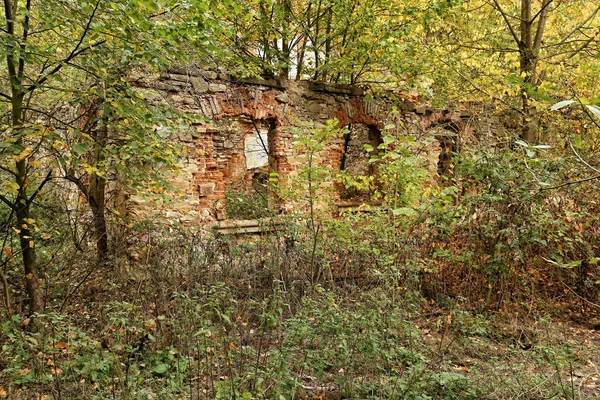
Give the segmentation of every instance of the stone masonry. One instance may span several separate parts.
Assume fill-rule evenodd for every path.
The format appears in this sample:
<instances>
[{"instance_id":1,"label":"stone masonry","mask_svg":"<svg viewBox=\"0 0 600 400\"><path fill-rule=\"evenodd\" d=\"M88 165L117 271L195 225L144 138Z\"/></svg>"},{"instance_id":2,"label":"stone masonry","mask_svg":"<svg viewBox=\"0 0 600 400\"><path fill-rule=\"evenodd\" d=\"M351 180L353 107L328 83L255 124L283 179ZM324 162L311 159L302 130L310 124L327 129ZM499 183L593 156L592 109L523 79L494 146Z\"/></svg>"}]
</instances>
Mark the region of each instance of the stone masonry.
<instances>
[{"instance_id":1,"label":"stone masonry","mask_svg":"<svg viewBox=\"0 0 600 400\"><path fill-rule=\"evenodd\" d=\"M192 68L173 68L156 79L141 78L135 83L151 100L167 102L183 112L205 117L207 123L197 125L193 133L182 134L179 139L188 150L187 160L181 164L181 173L174 179L174 186L182 193L166 216L189 225L204 225L228 218L226 193L248 193L271 172L276 172L281 181L293 175L300 166L293 142L294 138L289 128L303 121L312 121L318 126L333 118L337 119L339 128L351 128L350 135L331 142L321 160L321 164L333 169L345 168L352 173L368 174L369 169L364 154L360 154L366 142L376 146L381 139L379 135L384 126L393 124L418 138L435 137L434 145L430 145L432 174L447 172L452 150L456 150L457 138L472 138L488 134L498 128L489 124L491 109L475 104L465 104L439 109L389 93L372 94L360 87L307 81L269 80L251 78L241 79L222 72ZM340 202L345 197L340 189Z\"/></svg>"}]
</instances>

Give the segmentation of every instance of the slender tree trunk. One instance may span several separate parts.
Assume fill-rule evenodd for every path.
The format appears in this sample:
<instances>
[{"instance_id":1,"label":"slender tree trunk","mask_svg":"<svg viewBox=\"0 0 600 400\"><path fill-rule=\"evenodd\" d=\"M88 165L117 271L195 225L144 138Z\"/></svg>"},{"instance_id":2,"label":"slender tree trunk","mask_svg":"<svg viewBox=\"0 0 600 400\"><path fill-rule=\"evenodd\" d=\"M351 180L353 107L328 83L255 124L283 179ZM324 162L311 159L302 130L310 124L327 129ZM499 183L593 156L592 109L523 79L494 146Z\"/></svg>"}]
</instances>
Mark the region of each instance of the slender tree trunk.
<instances>
[{"instance_id":1,"label":"slender tree trunk","mask_svg":"<svg viewBox=\"0 0 600 400\"><path fill-rule=\"evenodd\" d=\"M106 187L106 178L94 173L90 177L88 196L88 202L92 211L94 227L94 232L97 251L97 258L99 263L107 261L109 248L108 241L108 233L105 215L106 201L105 197ZM93 158L94 165L100 163L105 159L102 152L106 146L108 138L108 116L103 115L101 119L100 125L95 136L95 144Z\"/></svg>"},{"instance_id":2,"label":"slender tree trunk","mask_svg":"<svg viewBox=\"0 0 600 400\"><path fill-rule=\"evenodd\" d=\"M324 65L327 65L329 63L331 55L332 41L331 32L332 26L332 19L333 11L330 7L327 12L326 26L325 37L325 46ZM327 72L325 71L323 73L322 80L326 82L327 76Z\"/></svg>"},{"instance_id":3,"label":"slender tree trunk","mask_svg":"<svg viewBox=\"0 0 600 400\"><path fill-rule=\"evenodd\" d=\"M319 80L319 69L320 63L319 50L320 28L320 22L321 4L321 0L319 0L317 9L316 13L316 17L314 35L314 42L312 43L313 47L315 67L315 70L313 78L315 80Z\"/></svg>"},{"instance_id":4,"label":"slender tree trunk","mask_svg":"<svg viewBox=\"0 0 600 400\"><path fill-rule=\"evenodd\" d=\"M297 67L295 80L298 81L301 79L303 70L304 58L307 40L305 36L302 40L302 44L301 45L298 49L297 62Z\"/></svg>"},{"instance_id":5,"label":"slender tree trunk","mask_svg":"<svg viewBox=\"0 0 600 400\"><path fill-rule=\"evenodd\" d=\"M280 69L280 77L285 79L289 79L289 74L291 62L290 34L290 29L291 21L293 17L293 11L292 6L289 0L285 0L283 3L283 18L282 25L283 25L281 30L282 34L281 41L282 39L282 55L283 61L282 65Z\"/></svg>"},{"instance_id":6,"label":"slender tree trunk","mask_svg":"<svg viewBox=\"0 0 600 400\"><path fill-rule=\"evenodd\" d=\"M519 45L520 65L520 74L524 77L524 81L521 87L522 111L523 111L522 120L522 138L529 143L534 143L536 139L535 109L531 107L529 95L529 90L534 82L535 66L535 62L533 52L533 44L531 4L531 0L522 0L521 3L520 41Z\"/></svg>"},{"instance_id":7,"label":"slender tree trunk","mask_svg":"<svg viewBox=\"0 0 600 400\"><path fill-rule=\"evenodd\" d=\"M531 89L537 89L540 83L537 74L537 66L543 37L548 14L548 8L552 0L543 0L539 12L532 16L532 0L521 0L520 43L519 41L520 74L525 78L521 88L522 108L523 113L522 120L522 138L531 144L538 140L537 129L537 117L535 108L531 105L530 92Z\"/></svg>"},{"instance_id":8,"label":"slender tree trunk","mask_svg":"<svg viewBox=\"0 0 600 400\"><path fill-rule=\"evenodd\" d=\"M29 298L29 310L30 314L43 311L44 305L42 294L40 289L39 278L33 239L30 227L30 203L27 192L28 187L27 164L27 157L16 161L16 173L15 177L19 190L14 205L24 270L26 291ZM12 90L12 124L13 128L19 128L23 122L23 100L24 96L21 90L13 85ZM19 138L15 144L22 145L22 140Z\"/></svg>"},{"instance_id":9,"label":"slender tree trunk","mask_svg":"<svg viewBox=\"0 0 600 400\"><path fill-rule=\"evenodd\" d=\"M34 243L30 226L30 209L31 201L28 195L28 187L29 183L27 164L27 155L15 159L15 181L18 187L18 191L14 202L12 206L15 213L24 269L26 291L29 298L29 310L31 314L43 311L44 305L43 299L40 289L38 271L35 254ZM11 91L11 121L12 129L17 133L22 127L24 121L23 106L25 94L22 84L25 61L22 55L26 49L27 36L29 29L29 16L25 17L22 24L23 32L20 45L18 49L12 45L6 44L15 38L15 20L14 16L17 10L17 3L9 0L4 0L4 13L6 24L5 34L9 37L5 44L6 48L6 63ZM15 143L18 146L23 146L23 140L21 136L17 136ZM27 2L25 7L29 12L31 3Z\"/></svg>"}]
</instances>

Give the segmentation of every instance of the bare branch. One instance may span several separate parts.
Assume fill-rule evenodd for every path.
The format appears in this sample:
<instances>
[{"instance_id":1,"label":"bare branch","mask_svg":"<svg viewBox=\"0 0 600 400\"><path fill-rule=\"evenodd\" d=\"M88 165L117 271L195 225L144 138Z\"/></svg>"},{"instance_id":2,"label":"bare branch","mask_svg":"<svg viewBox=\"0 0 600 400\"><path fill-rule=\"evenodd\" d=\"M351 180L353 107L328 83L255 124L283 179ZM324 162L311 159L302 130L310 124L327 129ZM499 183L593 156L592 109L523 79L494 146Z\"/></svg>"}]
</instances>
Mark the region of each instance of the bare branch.
<instances>
[{"instance_id":1,"label":"bare branch","mask_svg":"<svg viewBox=\"0 0 600 400\"><path fill-rule=\"evenodd\" d=\"M15 206L13 202L12 204L7 198L0 194L0 201L4 202L11 210L14 209Z\"/></svg>"},{"instance_id":2,"label":"bare branch","mask_svg":"<svg viewBox=\"0 0 600 400\"><path fill-rule=\"evenodd\" d=\"M584 26L591 20L593 19L600 10L600 6L598 6L584 21L568 33L558 44L559 45L565 44L565 43L573 34L579 30Z\"/></svg>"},{"instance_id":3,"label":"bare branch","mask_svg":"<svg viewBox=\"0 0 600 400\"><path fill-rule=\"evenodd\" d=\"M579 155L573 146L569 138L567 141L571 149L578 159L590 169L597 173L600 173L600 170L597 169L591 165L584 159Z\"/></svg>"},{"instance_id":4,"label":"bare branch","mask_svg":"<svg viewBox=\"0 0 600 400\"><path fill-rule=\"evenodd\" d=\"M539 18L532 50L533 55L536 59L542 44L542 40L546 23L548 12L547 6L554 0L545 0L543 4L542 8L539 13ZM532 21L535 19L533 17Z\"/></svg>"},{"instance_id":5,"label":"bare branch","mask_svg":"<svg viewBox=\"0 0 600 400\"><path fill-rule=\"evenodd\" d=\"M595 41L595 39L598 34L596 34L596 36L592 37L587 40L579 47L571 52L568 56L561 60L561 62L563 62L572 58L587 48L590 44L591 43Z\"/></svg>"},{"instance_id":6,"label":"bare branch","mask_svg":"<svg viewBox=\"0 0 600 400\"><path fill-rule=\"evenodd\" d=\"M549 5L554 1L552 0L547 0L543 5L541 9L530 19L529 23L531 23L535 22L535 19L543 13L546 13L547 15L547 9Z\"/></svg>"},{"instance_id":7,"label":"bare branch","mask_svg":"<svg viewBox=\"0 0 600 400\"><path fill-rule=\"evenodd\" d=\"M50 181L52 176L52 171L50 170L45 178L29 198L26 203L25 207L29 207L31 204L35 199L39 192L41 191L48 181Z\"/></svg>"},{"instance_id":8,"label":"bare branch","mask_svg":"<svg viewBox=\"0 0 600 400\"><path fill-rule=\"evenodd\" d=\"M20 50L18 66L18 74L20 78L24 72L25 62L24 54L27 46L27 41L29 32L30 24L30 20L31 0L27 0L26 5L26 12L23 24L23 30L22 41L20 45Z\"/></svg>"},{"instance_id":9,"label":"bare branch","mask_svg":"<svg viewBox=\"0 0 600 400\"><path fill-rule=\"evenodd\" d=\"M600 178L600 174L596 175L578 180L571 181L567 181L561 184L555 186L539 188L539 191L541 191L557 189L568 186L585 182L591 181Z\"/></svg>"},{"instance_id":10,"label":"bare branch","mask_svg":"<svg viewBox=\"0 0 600 400\"><path fill-rule=\"evenodd\" d=\"M2 170L8 173L9 173L14 176L17 176L17 174L13 171L8 168L4 167L1 164L0 166L0 170Z\"/></svg>"},{"instance_id":11,"label":"bare branch","mask_svg":"<svg viewBox=\"0 0 600 400\"><path fill-rule=\"evenodd\" d=\"M502 8L499 3L498 0L494 0L497 9L500 13L509 29L513 38L515 41L518 46L520 42L520 41L513 27L508 19L507 15Z\"/></svg>"}]
</instances>

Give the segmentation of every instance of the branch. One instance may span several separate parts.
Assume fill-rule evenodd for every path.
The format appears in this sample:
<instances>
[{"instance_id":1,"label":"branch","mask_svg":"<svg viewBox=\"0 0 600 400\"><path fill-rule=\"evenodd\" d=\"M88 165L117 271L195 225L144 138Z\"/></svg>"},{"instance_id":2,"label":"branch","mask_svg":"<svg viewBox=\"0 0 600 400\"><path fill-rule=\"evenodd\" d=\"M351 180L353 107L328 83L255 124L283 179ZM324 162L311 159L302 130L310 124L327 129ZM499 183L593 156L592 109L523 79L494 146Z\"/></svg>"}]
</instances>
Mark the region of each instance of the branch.
<instances>
[{"instance_id":1,"label":"branch","mask_svg":"<svg viewBox=\"0 0 600 400\"><path fill-rule=\"evenodd\" d=\"M0 97L6 98L8 100L12 102L12 97L2 92L0 92Z\"/></svg>"},{"instance_id":2,"label":"branch","mask_svg":"<svg viewBox=\"0 0 600 400\"><path fill-rule=\"evenodd\" d=\"M11 210L13 210L15 206L15 204L10 202L7 198L0 194L0 201L4 202Z\"/></svg>"},{"instance_id":3,"label":"branch","mask_svg":"<svg viewBox=\"0 0 600 400\"><path fill-rule=\"evenodd\" d=\"M500 13L509 29L511 34L517 45L519 45L520 41L513 27L510 23L506 14L499 4L498 0L494 0L497 9Z\"/></svg>"},{"instance_id":4,"label":"branch","mask_svg":"<svg viewBox=\"0 0 600 400\"><path fill-rule=\"evenodd\" d=\"M19 55L18 72L18 76L21 77L24 71L25 64L25 60L24 55L26 49L26 45L28 37L30 25L30 20L31 0L27 0L26 5L26 9L25 18L23 24L23 34L22 38L23 38L22 42L20 46L21 53Z\"/></svg>"},{"instance_id":5,"label":"branch","mask_svg":"<svg viewBox=\"0 0 600 400\"><path fill-rule=\"evenodd\" d=\"M10 290L5 274L0 269L0 279L2 283L6 310L9 318L12 316L12 312L10 304L10 294L9 290Z\"/></svg>"},{"instance_id":6,"label":"branch","mask_svg":"<svg viewBox=\"0 0 600 400\"><path fill-rule=\"evenodd\" d=\"M72 173L72 171L69 172L68 171L64 178L65 179L75 184L80 191L89 199L89 193L88 189L81 181L81 179L75 177Z\"/></svg>"},{"instance_id":7,"label":"branch","mask_svg":"<svg viewBox=\"0 0 600 400\"><path fill-rule=\"evenodd\" d=\"M539 191L551 190L561 188L567 186L594 180L600 178L600 174L598 174L587 178L579 179L581 180L569 181L565 182L559 185L549 187L539 188Z\"/></svg>"},{"instance_id":8,"label":"branch","mask_svg":"<svg viewBox=\"0 0 600 400\"><path fill-rule=\"evenodd\" d=\"M563 59L560 61L563 62L572 58L582 51L586 49L595 39L598 34L594 35L596 36L590 38L583 43L580 47L573 51L567 56Z\"/></svg>"},{"instance_id":9,"label":"branch","mask_svg":"<svg viewBox=\"0 0 600 400\"><path fill-rule=\"evenodd\" d=\"M37 188L27 201L25 207L29 207L34 200L38 193L40 192L47 182L51 180L52 174L52 170L50 170L47 175L45 179L42 182Z\"/></svg>"},{"instance_id":10,"label":"branch","mask_svg":"<svg viewBox=\"0 0 600 400\"><path fill-rule=\"evenodd\" d=\"M525 113L520 109L510 104L503 99L495 95L492 95L483 89L478 86L469 78L457 69L452 66L446 61L440 58L440 61L451 69L456 73L474 88L478 91L495 100L500 102L522 115Z\"/></svg>"},{"instance_id":11,"label":"branch","mask_svg":"<svg viewBox=\"0 0 600 400\"><path fill-rule=\"evenodd\" d=\"M577 95L574 96L582 109L583 109L587 116L598 129L600 129L600 125L596 120L595 118L591 113L588 108L582 101Z\"/></svg>"},{"instance_id":12,"label":"branch","mask_svg":"<svg viewBox=\"0 0 600 400\"><path fill-rule=\"evenodd\" d=\"M560 45L565 44L566 40L570 37L576 32L580 29L591 20L595 17L595 16L600 10L600 6L598 6L584 21L568 33L557 45Z\"/></svg>"},{"instance_id":13,"label":"branch","mask_svg":"<svg viewBox=\"0 0 600 400\"><path fill-rule=\"evenodd\" d=\"M547 0L547 1L537 13L531 18L529 22L530 24L534 22L536 18L542 14L544 12L546 12L547 7L554 1L552 0Z\"/></svg>"},{"instance_id":14,"label":"branch","mask_svg":"<svg viewBox=\"0 0 600 400\"><path fill-rule=\"evenodd\" d=\"M7 26L7 31L9 35L14 37L14 24L12 12L9 0L4 0L5 17ZM7 52L6 55L8 71L9 71L9 76L12 88L16 87L16 82L13 81L16 79L16 71L13 57L12 56L12 52Z\"/></svg>"},{"instance_id":15,"label":"branch","mask_svg":"<svg viewBox=\"0 0 600 400\"><path fill-rule=\"evenodd\" d=\"M547 6L554 0L545 0L542 8L539 13L539 19L536 31L536 33L532 50L533 55L536 59L542 44L542 39L544 31L548 13ZM532 21L535 19L533 17Z\"/></svg>"},{"instance_id":16,"label":"branch","mask_svg":"<svg viewBox=\"0 0 600 400\"><path fill-rule=\"evenodd\" d=\"M56 66L50 71L27 88L27 92L31 91L38 87L46 81L51 76L58 72L63 66L74 58L96 46L103 44L106 40L104 39L80 49L80 48L90 29L92 22L99 7L100 0L98 0L92 12L89 17L86 25L76 45L68 56L64 59Z\"/></svg>"},{"instance_id":17,"label":"branch","mask_svg":"<svg viewBox=\"0 0 600 400\"><path fill-rule=\"evenodd\" d=\"M63 66L73 59L89 50L93 48L102 45L107 41L104 39L98 41L75 52L72 52L69 56L62 60L60 64L59 64L45 75L39 79L27 88L26 91L29 92L35 89L40 86L52 76L62 69Z\"/></svg>"},{"instance_id":18,"label":"branch","mask_svg":"<svg viewBox=\"0 0 600 400\"><path fill-rule=\"evenodd\" d=\"M600 170L597 169L591 165L584 159L579 155L573 146L569 138L567 141L571 149L578 159L589 168L595 172L600 174Z\"/></svg>"},{"instance_id":19,"label":"branch","mask_svg":"<svg viewBox=\"0 0 600 400\"><path fill-rule=\"evenodd\" d=\"M16 177L17 175L16 173L8 168L4 167L1 164L0 166L0 170L2 170L6 172L11 174Z\"/></svg>"},{"instance_id":20,"label":"branch","mask_svg":"<svg viewBox=\"0 0 600 400\"><path fill-rule=\"evenodd\" d=\"M9 0L3 0L4 4L5 17L7 26L6 33L10 35L14 35L14 22L12 16L12 11L11 9Z\"/></svg>"}]
</instances>

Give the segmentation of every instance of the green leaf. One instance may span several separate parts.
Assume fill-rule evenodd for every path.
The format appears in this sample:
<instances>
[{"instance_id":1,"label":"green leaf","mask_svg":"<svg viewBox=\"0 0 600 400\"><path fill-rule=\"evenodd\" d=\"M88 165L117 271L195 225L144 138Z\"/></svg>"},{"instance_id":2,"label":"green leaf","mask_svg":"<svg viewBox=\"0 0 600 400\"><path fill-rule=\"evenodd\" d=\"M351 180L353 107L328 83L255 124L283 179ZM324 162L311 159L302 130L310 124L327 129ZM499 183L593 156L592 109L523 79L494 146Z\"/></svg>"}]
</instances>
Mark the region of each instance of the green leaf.
<instances>
[{"instance_id":1,"label":"green leaf","mask_svg":"<svg viewBox=\"0 0 600 400\"><path fill-rule=\"evenodd\" d=\"M411 208L406 207L402 207L400 208L394 209L393 208L392 213L397 216L401 215L410 216L418 216L418 212Z\"/></svg>"},{"instance_id":2,"label":"green leaf","mask_svg":"<svg viewBox=\"0 0 600 400\"><path fill-rule=\"evenodd\" d=\"M245 392L242 394L242 398L247 399L252 399L253 397L253 395L252 394L248 392Z\"/></svg>"},{"instance_id":3,"label":"green leaf","mask_svg":"<svg viewBox=\"0 0 600 400\"><path fill-rule=\"evenodd\" d=\"M80 155L87 153L88 149L88 147L87 145L78 143L79 144L75 144L72 148L74 152Z\"/></svg>"},{"instance_id":4,"label":"green leaf","mask_svg":"<svg viewBox=\"0 0 600 400\"><path fill-rule=\"evenodd\" d=\"M390 152L386 155L389 157L393 160L395 160L401 157L401 155L396 152L392 152L394 151Z\"/></svg>"},{"instance_id":5,"label":"green leaf","mask_svg":"<svg viewBox=\"0 0 600 400\"><path fill-rule=\"evenodd\" d=\"M158 374L164 374L169 368L169 366L167 364L162 363L155 365L152 369L152 371Z\"/></svg>"}]
</instances>

